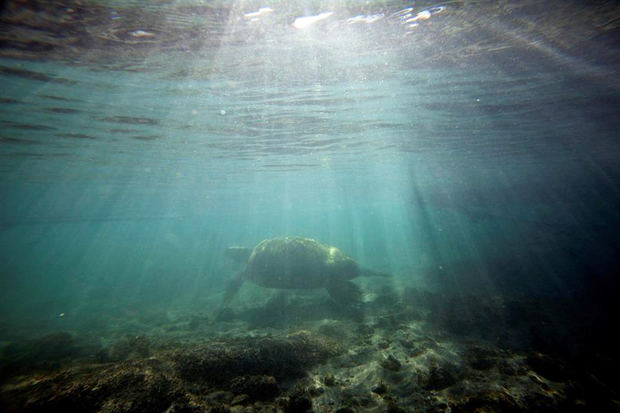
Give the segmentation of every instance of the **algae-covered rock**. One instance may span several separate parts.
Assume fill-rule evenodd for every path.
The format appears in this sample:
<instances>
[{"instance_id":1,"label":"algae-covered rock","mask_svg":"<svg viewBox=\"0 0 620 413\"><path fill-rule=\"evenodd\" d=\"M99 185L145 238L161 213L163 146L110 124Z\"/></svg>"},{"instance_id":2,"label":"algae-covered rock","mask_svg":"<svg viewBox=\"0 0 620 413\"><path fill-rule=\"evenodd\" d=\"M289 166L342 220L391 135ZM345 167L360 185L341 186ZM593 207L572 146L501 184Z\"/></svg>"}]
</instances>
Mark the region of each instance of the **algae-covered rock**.
<instances>
[{"instance_id":1,"label":"algae-covered rock","mask_svg":"<svg viewBox=\"0 0 620 413\"><path fill-rule=\"evenodd\" d=\"M457 366L450 363L444 363L440 364L432 361L427 375L422 376L421 379L423 388L427 390L441 390L451 386L458 381L460 373L458 370Z\"/></svg>"},{"instance_id":2,"label":"algae-covered rock","mask_svg":"<svg viewBox=\"0 0 620 413\"><path fill-rule=\"evenodd\" d=\"M399 371L402 365L401 362L392 355L391 354L379 360L379 364L385 369L393 371Z\"/></svg>"},{"instance_id":3,"label":"algae-covered rock","mask_svg":"<svg viewBox=\"0 0 620 413\"><path fill-rule=\"evenodd\" d=\"M248 375L237 377L231 380L230 389L234 394L244 394L253 399L260 400L267 400L272 399L280 393L280 390L276 380L273 376L263 375Z\"/></svg>"},{"instance_id":4,"label":"algae-covered rock","mask_svg":"<svg viewBox=\"0 0 620 413\"><path fill-rule=\"evenodd\" d=\"M306 368L323 362L340 351L340 347L334 341L320 337L313 336L306 332L302 332L284 337L274 337L248 338L215 342L205 346L179 352L173 355L174 366L180 376L187 380L210 383L222 383L239 376L254 375L274 376L277 381L293 378L304 377Z\"/></svg>"},{"instance_id":5,"label":"algae-covered rock","mask_svg":"<svg viewBox=\"0 0 620 413\"><path fill-rule=\"evenodd\" d=\"M487 370L491 368L497 364L497 352L493 350L479 346L471 346L464 354L464 358L472 369L479 370Z\"/></svg>"},{"instance_id":6,"label":"algae-covered rock","mask_svg":"<svg viewBox=\"0 0 620 413\"><path fill-rule=\"evenodd\" d=\"M109 348L104 351L100 352L99 357L100 361L106 362L109 361L117 361L129 359L149 357L150 353L150 342L148 338L144 336L129 336L119 341Z\"/></svg>"},{"instance_id":7,"label":"algae-covered rock","mask_svg":"<svg viewBox=\"0 0 620 413\"><path fill-rule=\"evenodd\" d=\"M294 392L290 397L284 400L283 407L284 413L303 413L311 411L313 404L311 399L308 395L303 392Z\"/></svg>"},{"instance_id":8,"label":"algae-covered rock","mask_svg":"<svg viewBox=\"0 0 620 413\"><path fill-rule=\"evenodd\" d=\"M9 389L3 389L3 398L9 411L43 412L56 411L78 411L125 412L164 411L174 402L184 402L185 398L177 382L162 371L160 363L156 361L138 363L122 363L103 365L93 365L68 368L47 376L37 376L36 380L28 379L12 383Z\"/></svg>"},{"instance_id":9,"label":"algae-covered rock","mask_svg":"<svg viewBox=\"0 0 620 413\"><path fill-rule=\"evenodd\" d=\"M0 393L0 410L14 412L81 411L121 412L206 411L221 411L233 405L244 405L248 403L274 403L281 392L280 384L306 375L306 370L317 364L322 363L342 349L333 341L304 331L286 336L236 339L229 339L177 347L173 349L153 350L148 358L109 361L103 364L83 361L53 372L13 377L4 384ZM291 409L302 408L311 400L290 400Z\"/></svg>"},{"instance_id":10,"label":"algae-covered rock","mask_svg":"<svg viewBox=\"0 0 620 413\"><path fill-rule=\"evenodd\" d=\"M0 378L8 377L19 373L37 370L54 370L60 368L62 364L74 358L82 356L91 351L97 351L90 346L83 346L78 344L72 335L66 332L58 332L49 334L39 338L13 342L5 346L0 353Z\"/></svg>"},{"instance_id":11,"label":"algae-covered rock","mask_svg":"<svg viewBox=\"0 0 620 413\"><path fill-rule=\"evenodd\" d=\"M511 395L504 391L494 391L488 390L476 394L470 395L463 400L455 403L452 407L452 412L458 413L473 412L503 412L510 413L523 411L518 405ZM549 409L546 405L545 409Z\"/></svg>"}]
</instances>

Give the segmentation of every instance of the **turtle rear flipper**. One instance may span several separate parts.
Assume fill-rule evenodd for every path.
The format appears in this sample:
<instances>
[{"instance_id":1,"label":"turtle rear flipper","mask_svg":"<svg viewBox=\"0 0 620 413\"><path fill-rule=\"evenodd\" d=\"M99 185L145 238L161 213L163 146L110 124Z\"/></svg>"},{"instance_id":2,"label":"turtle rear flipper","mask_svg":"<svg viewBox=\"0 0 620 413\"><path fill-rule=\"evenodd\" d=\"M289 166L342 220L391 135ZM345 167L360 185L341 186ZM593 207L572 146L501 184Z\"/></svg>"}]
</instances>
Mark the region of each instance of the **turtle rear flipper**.
<instances>
[{"instance_id":1,"label":"turtle rear flipper","mask_svg":"<svg viewBox=\"0 0 620 413\"><path fill-rule=\"evenodd\" d=\"M337 303L346 305L353 304L357 304L361 302L361 295L362 297L361 289L354 283L350 281L339 281L333 283L326 287L329 294Z\"/></svg>"},{"instance_id":2,"label":"turtle rear flipper","mask_svg":"<svg viewBox=\"0 0 620 413\"><path fill-rule=\"evenodd\" d=\"M392 274L382 272L369 269L370 268L361 267L360 270L360 275L363 276L384 277L392 277Z\"/></svg>"}]
</instances>

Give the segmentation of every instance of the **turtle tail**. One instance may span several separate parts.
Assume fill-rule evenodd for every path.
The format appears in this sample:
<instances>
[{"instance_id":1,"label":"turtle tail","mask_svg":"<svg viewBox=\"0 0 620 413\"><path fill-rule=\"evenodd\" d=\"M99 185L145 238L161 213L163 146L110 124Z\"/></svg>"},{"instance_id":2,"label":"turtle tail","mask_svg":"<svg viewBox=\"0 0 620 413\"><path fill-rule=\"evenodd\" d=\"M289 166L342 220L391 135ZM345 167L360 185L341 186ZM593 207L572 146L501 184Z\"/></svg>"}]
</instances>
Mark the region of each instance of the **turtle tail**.
<instances>
[{"instance_id":1,"label":"turtle tail","mask_svg":"<svg viewBox=\"0 0 620 413\"><path fill-rule=\"evenodd\" d=\"M368 276L387 277L392 277L392 274L377 271L366 268L360 268L360 275L363 276Z\"/></svg>"}]
</instances>

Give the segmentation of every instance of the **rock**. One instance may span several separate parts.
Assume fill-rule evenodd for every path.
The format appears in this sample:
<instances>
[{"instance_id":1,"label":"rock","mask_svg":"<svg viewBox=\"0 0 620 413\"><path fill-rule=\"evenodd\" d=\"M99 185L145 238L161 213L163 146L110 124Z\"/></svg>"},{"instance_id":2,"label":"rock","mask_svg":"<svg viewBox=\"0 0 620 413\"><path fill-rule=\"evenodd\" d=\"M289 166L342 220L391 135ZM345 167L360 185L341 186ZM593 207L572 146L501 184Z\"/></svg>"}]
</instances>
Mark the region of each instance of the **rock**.
<instances>
[{"instance_id":1,"label":"rock","mask_svg":"<svg viewBox=\"0 0 620 413\"><path fill-rule=\"evenodd\" d=\"M219 390L208 394L205 396L205 400L211 403L230 403L234 396L231 392ZM200 392L199 390L195 392Z\"/></svg>"},{"instance_id":2,"label":"rock","mask_svg":"<svg viewBox=\"0 0 620 413\"><path fill-rule=\"evenodd\" d=\"M530 354L525 361L531 368L532 370L550 380L558 382L566 381L570 378L568 370L564 363L547 355L538 352Z\"/></svg>"},{"instance_id":3,"label":"rock","mask_svg":"<svg viewBox=\"0 0 620 413\"><path fill-rule=\"evenodd\" d=\"M476 346L469 348L464 355L465 360L466 360L472 369L479 370L487 370L493 367L497 364L497 355L495 351Z\"/></svg>"},{"instance_id":4,"label":"rock","mask_svg":"<svg viewBox=\"0 0 620 413\"><path fill-rule=\"evenodd\" d=\"M360 324L357 330L357 333L363 338L370 338L373 334L375 329L371 326L366 324Z\"/></svg>"},{"instance_id":5,"label":"rock","mask_svg":"<svg viewBox=\"0 0 620 413\"><path fill-rule=\"evenodd\" d=\"M320 326L318 330L319 334L338 340L342 340L346 339L346 335L347 329L340 324L336 324L332 323L333 324L324 324Z\"/></svg>"},{"instance_id":6,"label":"rock","mask_svg":"<svg viewBox=\"0 0 620 413\"><path fill-rule=\"evenodd\" d=\"M341 368L354 367L362 365L368 363L371 359L375 357L375 353L369 345L368 347L359 347L352 351L347 354L337 357L331 359L330 363L333 367L338 369Z\"/></svg>"},{"instance_id":7,"label":"rock","mask_svg":"<svg viewBox=\"0 0 620 413\"><path fill-rule=\"evenodd\" d=\"M388 370L395 371L401 370L400 369L402 365L394 356L390 354L385 358L381 360L380 360L379 364L384 368Z\"/></svg>"},{"instance_id":8,"label":"rock","mask_svg":"<svg viewBox=\"0 0 620 413\"><path fill-rule=\"evenodd\" d=\"M302 394L293 394L286 402L284 408L284 413L303 413L307 412L312 409L312 403L311 399L306 396Z\"/></svg>"},{"instance_id":9,"label":"rock","mask_svg":"<svg viewBox=\"0 0 620 413\"><path fill-rule=\"evenodd\" d=\"M147 337L138 335L136 336L128 337L115 343L112 347L107 350L107 357L104 353L102 362L117 361L138 358L147 358L150 354L150 342Z\"/></svg>"},{"instance_id":10,"label":"rock","mask_svg":"<svg viewBox=\"0 0 620 413\"><path fill-rule=\"evenodd\" d=\"M457 376L455 366L448 364L440 365L432 364L427 376L422 379L422 385L425 390L440 390L449 387L457 382Z\"/></svg>"},{"instance_id":11,"label":"rock","mask_svg":"<svg viewBox=\"0 0 620 413\"><path fill-rule=\"evenodd\" d=\"M415 357L419 356L425 352L427 350L424 346L416 344L413 344L407 351L407 355L410 357Z\"/></svg>"},{"instance_id":12,"label":"rock","mask_svg":"<svg viewBox=\"0 0 620 413\"><path fill-rule=\"evenodd\" d=\"M389 341L385 340L380 340L377 344L377 346L378 348L384 350L382 349L387 349L390 345Z\"/></svg>"},{"instance_id":13,"label":"rock","mask_svg":"<svg viewBox=\"0 0 620 413\"><path fill-rule=\"evenodd\" d=\"M208 413L230 413L230 409L229 409L225 406L219 405L221 406L214 406L209 408Z\"/></svg>"},{"instance_id":14,"label":"rock","mask_svg":"<svg viewBox=\"0 0 620 413\"><path fill-rule=\"evenodd\" d=\"M512 360L506 359L502 359L504 360L499 360L498 367L499 372L504 375L511 376L522 375L527 373L527 369L523 366L519 364Z\"/></svg>"},{"instance_id":15,"label":"rock","mask_svg":"<svg viewBox=\"0 0 620 413\"><path fill-rule=\"evenodd\" d=\"M222 322L227 322L234 321L237 317L236 313L231 309L227 307L223 308L218 312L216 318L215 316L215 321Z\"/></svg>"},{"instance_id":16,"label":"rock","mask_svg":"<svg viewBox=\"0 0 620 413\"><path fill-rule=\"evenodd\" d=\"M22 373L34 370L54 370L60 368L63 363L77 357L84 355L84 349L80 348L72 335L66 332L59 332L46 335L41 338L21 341L10 343L3 348L0 355L0 377L10 377Z\"/></svg>"},{"instance_id":17,"label":"rock","mask_svg":"<svg viewBox=\"0 0 620 413\"><path fill-rule=\"evenodd\" d=\"M386 385L384 383L380 383L372 388L371 391L379 395L383 395L383 394L387 393L388 390Z\"/></svg>"},{"instance_id":18,"label":"rock","mask_svg":"<svg viewBox=\"0 0 620 413\"><path fill-rule=\"evenodd\" d=\"M323 387L317 386L309 386L307 390L308 394L313 397L316 397L324 393L325 391Z\"/></svg>"},{"instance_id":19,"label":"rock","mask_svg":"<svg viewBox=\"0 0 620 413\"><path fill-rule=\"evenodd\" d=\"M388 404L386 412L389 413L406 413L407 411L399 407L396 403L392 402L388 403Z\"/></svg>"},{"instance_id":20,"label":"rock","mask_svg":"<svg viewBox=\"0 0 620 413\"><path fill-rule=\"evenodd\" d=\"M249 400L249 396L246 394L240 394L236 396L235 396L230 403L232 407L233 406L243 404Z\"/></svg>"},{"instance_id":21,"label":"rock","mask_svg":"<svg viewBox=\"0 0 620 413\"><path fill-rule=\"evenodd\" d=\"M312 366L326 361L329 357L338 353L341 349L336 343L323 337L317 337L305 332L301 332L283 337L270 337L235 339L219 341L208 345L180 351L172 355L175 369L182 379L210 384L220 384L239 376L265 375L274 377L279 381L284 379L299 378L305 376L305 369Z\"/></svg>"},{"instance_id":22,"label":"rock","mask_svg":"<svg viewBox=\"0 0 620 413\"><path fill-rule=\"evenodd\" d=\"M276 407L273 399L281 392L276 380L283 379L292 381L305 375L305 369L327 360L339 347L322 337L316 337L305 331L285 336L220 340L198 345L176 346L167 350L159 350L157 357L112 361L105 364L93 364L91 359L82 364L75 363L57 372L45 374L40 371L35 375L12 378L11 385L1 388L1 406L8 411L38 412L43 411L95 411L121 413L135 413L147 411L161 412L208 411L226 411L219 408L229 403L235 405L233 410L255 409L246 404L258 405L264 404L262 411L275 411ZM305 392L288 398L286 405L289 412L302 412L312 408L310 397Z\"/></svg>"},{"instance_id":23,"label":"rock","mask_svg":"<svg viewBox=\"0 0 620 413\"><path fill-rule=\"evenodd\" d=\"M548 384L535 374L530 374L529 377L531 381L538 385L544 390L548 390L550 389Z\"/></svg>"},{"instance_id":24,"label":"rock","mask_svg":"<svg viewBox=\"0 0 620 413\"><path fill-rule=\"evenodd\" d=\"M6 406L7 411L26 411L31 412L54 411L99 411L103 412L136 413L147 411L166 411L174 402L180 406L187 405L185 394L176 381L172 380L164 374L156 363L123 363L67 369L46 377L38 376L36 381L29 380L16 384L8 391L3 392L3 401L10 401L10 405Z\"/></svg>"},{"instance_id":25,"label":"rock","mask_svg":"<svg viewBox=\"0 0 620 413\"><path fill-rule=\"evenodd\" d=\"M328 375L323 378L323 382L326 386L331 387L335 385L336 383L335 377L332 375Z\"/></svg>"},{"instance_id":26,"label":"rock","mask_svg":"<svg viewBox=\"0 0 620 413\"><path fill-rule=\"evenodd\" d=\"M200 409L196 406L192 406L187 403L185 403L173 402L170 406L165 412L166 413L200 413Z\"/></svg>"},{"instance_id":27,"label":"rock","mask_svg":"<svg viewBox=\"0 0 620 413\"><path fill-rule=\"evenodd\" d=\"M375 324L376 328L395 330L401 330L403 327L403 320L399 317L393 314L382 316L378 318Z\"/></svg>"},{"instance_id":28,"label":"rock","mask_svg":"<svg viewBox=\"0 0 620 413\"><path fill-rule=\"evenodd\" d=\"M9 343L2 348L2 360L14 360L35 358L48 359L55 359L64 357L72 353L71 349L74 347L73 337L68 333L62 332L44 336L38 339L13 342Z\"/></svg>"},{"instance_id":29,"label":"rock","mask_svg":"<svg viewBox=\"0 0 620 413\"><path fill-rule=\"evenodd\" d=\"M201 320L200 318L196 316L192 316L188 324L188 328L191 330L195 330L199 328L201 324Z\"/></svg>"},{"instance_id":30,"label":"rock","mask_svg":"<svg viewBox=\"0 0 620 413\"><path fill-rule=\"evenodd\" d=\"M491 412L514 413L522 411L512 396L502 391L485 391L468 397L464 400L456 403L452 406L451 412L455 413L478 412ZM540 410L532 410L535 411L542 411Z\"/></svg>"},{"instance_id":31,"label":"rock","mask_svg":"<svg viewBox=\"0 0 620 413\"><path fill-rule=\"evenodd\" d=\"M230 385L230 389L233 393L240 394L245 394L251 398L257 400L267 400L272 399L280 393L280 390L275 378L273 376L261 375L252 375L250 376L240 376L233 379Z\"/></svg>"}]
</instances>

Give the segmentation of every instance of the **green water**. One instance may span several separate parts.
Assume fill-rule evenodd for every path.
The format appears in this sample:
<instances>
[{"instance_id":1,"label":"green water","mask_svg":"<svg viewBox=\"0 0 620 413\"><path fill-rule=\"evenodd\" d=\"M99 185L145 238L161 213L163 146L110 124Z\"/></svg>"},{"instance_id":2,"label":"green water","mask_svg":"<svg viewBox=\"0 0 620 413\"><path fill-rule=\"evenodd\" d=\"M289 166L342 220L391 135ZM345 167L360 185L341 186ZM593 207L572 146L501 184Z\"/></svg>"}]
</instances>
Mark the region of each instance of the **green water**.
<instances>
[{"instance_id":1,"label":"green water","mask_svg":"<svg viewBox=\"0 0 620 413\"><path fill-rule=\"evenodd\" d=\"M564 15L578 28L597 27L599 37L608 33L599 24L610 5L595 10L554 4L545 9L507 9L490 4L448 3L428 17L404 24L403 4L389 2L348 9L343 5L324 4L273 12L272 19L250 23L243 13L257 11L259 4L238 4L219 13L178 7L145 9L143 22L136 7L93 9L89 22L97 33L117 33L108 43L95 36L68 48L41 49L6 44L0 64L0 252L1 340L48 331L92 331L116 317L127 319L146 312L188 312L212 317L230 278L242 268L224 258L226 246L253 246L265 238L289 235L307 236L338 247L366 267L394 274L389 284L398 291L410 287L447 291L566 295L589 285L588 280L616 276L619 170L617 65L617 50L589 31L585 41L566 29ZM323 26L305 31L292 27L295 17L336 9ZM384 14L374 23L351 24L348 18ZM246 297L270 293L249 284ZM515 23L538 22L533 32ZM14 9L7 9L3 18L19 15ZM235 306L249 305L241 295ZM151 30L147 17L158 20ZM419 5L410 19L425 9Z\"/></svg>"}]
</instances>

